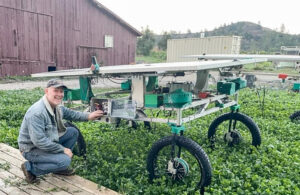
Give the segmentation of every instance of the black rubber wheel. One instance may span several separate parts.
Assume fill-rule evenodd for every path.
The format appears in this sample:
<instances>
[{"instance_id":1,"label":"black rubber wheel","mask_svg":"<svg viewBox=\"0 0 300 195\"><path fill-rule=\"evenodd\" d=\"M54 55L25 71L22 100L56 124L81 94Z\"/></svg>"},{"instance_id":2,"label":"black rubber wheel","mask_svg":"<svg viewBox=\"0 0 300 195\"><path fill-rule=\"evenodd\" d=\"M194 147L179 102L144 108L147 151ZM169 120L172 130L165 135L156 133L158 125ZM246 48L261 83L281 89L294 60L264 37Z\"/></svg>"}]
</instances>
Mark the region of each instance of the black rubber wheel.
<instances>
[{"instance_id":1,"label":"black rubber wheel","mask_svg":"<svg viewBox=\"0 0 300 195\"><path fill-rule=\"evenodd\" d=\"M134 129L137 129L138 125L136 121L130 120L129 119L126 123L128 126Z\"/></svg>"},{"instance_id":2,"label":"black rubber wheel","mask_svg":"<svg viewBox=\"0 0 300 195\"><path fill-rule=\"evenodd\" d=\"M134 128L132 129L136 129L138 128L138 124L137 121L129 120L127 120L126 123L128 126L129 127ZM146 121L144 121L144 127L149 130L151 130L151 126L150 122ZM116 128L120 127L121 121L120 119L118 122L117 120L116 127Z\"/></svg>"},{"instance_id":3,"label":"black rubber wheel","mask_svg":"<svg viewBox=\"0 0 300 195\"><path fill-rule=\"evenodd\" d=\"M147 160L147 169L149 174L149 178L152 183L153 179L165 177L167 183L180 182L180 184L185 185L187 189L192 189L194 190L203 189L211 183L212 171L211 165L207 155L203 150L197 143L190 139L182 136L169 136L161 139L155 143L153 145L149 152ZM177 177L177 173L180 174L180 170L178 169L176 174L172 174L169 170L171 161L171 167L176 168L174 163L176 159L180 159L183 165L187 164L189 172L183 177ZM175 141L175 151L173 157L171 152L172 148L173 138Z\"/></svg>"},{"instance_id":4,"label":"black rubber wheel","mask_svg":"<svg viewBox=\"0 0 300 195\"><path fill-rule=\"evenodd\" d=\"M225 143L231 146L243 143L251 142L255 146L259 146L261 143L261 139L259 127L256 124L251 118L244 114L237 112L234 113L230 112L231 113L226 113L220 116L213 121L210 126L208 132L208 138L211 142L211 143L214 148L216 144L220 144Z\"/></svg>"},{"instance_id":5,"label":"black rubber wheel","mask_svg":"<svg viewBox=\"0 0 300 195\"><path fill-rule=\"evenodd\" d=\"M144 126L147 130L151 130L151 123L148 121L144 121ZM143 116L143 117L147 117L146 113L142 110L139 110L139 114Z\"/></svg>"},{"instance_id":6,"label":"black rubber wheel","mask_svg":"<svg viewBox=\"0 0 300 195\"><path fill-rule=\"evenodd\" d=\"M131 126L129 125L131 128L136 129L138 128L139 123L136 121L132 121L131 119ZM151 130L151 126L150 122L146 121L142 122L144 123L144 127L148 130Z\"/></svg>"},{"instance_id":7,"label":"black rubber wheel","mask_svg":"<svg viewBox=\"0 0 300 195\"><path fill-rule=\"evenodd\" d=\"M129 127L135 129L137 129L138 125L136 121L132 120L127 120L125 119L125 123L122 123L123 120L124 122L124 119L118 118L116 122L115 127L118 128L123 124L123 125L125 124Z\"/></svg>"},{"instance_id":8,"label":"black rubber wheel","mask_svg":"<svg viewBox=\"0 0 300 195\"><path fill-rule=\"evenodd\" d=\"M148 121L144 121L144 127L149 130L151 130L151 123Z\"/></svg>"},{"instance_id":9,"label":"black rubber wheel","mask_svg":"<svg viewBox=\"0 0 300 195\"><path fill-rule=\"evenodd\" d=\"M300 111L297 111L291 115L289 116L291 117L289 117L291 121L295 123L300 124Z\"/></svg>"},{"instance_id":10,"label":"black rubber wheel","mask_svg":"<svg viewBox=\"0 0 300 195\"><path fill-rule=\"evenodd\" d=\"M138 127L138 120L134 121L135 120L127 120L126 123L128 126L134 129L137 129ZM143 124L144 122L144 126L147 130L151 130L151 123L148 121L144 121ZM140 115L144 117L148 117L147 116L144 112L143 110L138 110L139 114ZM117 118L119 119L116 122L116 128L118 128L120 126L121 122L121 118Z\"/></svg>"}]
</instances>

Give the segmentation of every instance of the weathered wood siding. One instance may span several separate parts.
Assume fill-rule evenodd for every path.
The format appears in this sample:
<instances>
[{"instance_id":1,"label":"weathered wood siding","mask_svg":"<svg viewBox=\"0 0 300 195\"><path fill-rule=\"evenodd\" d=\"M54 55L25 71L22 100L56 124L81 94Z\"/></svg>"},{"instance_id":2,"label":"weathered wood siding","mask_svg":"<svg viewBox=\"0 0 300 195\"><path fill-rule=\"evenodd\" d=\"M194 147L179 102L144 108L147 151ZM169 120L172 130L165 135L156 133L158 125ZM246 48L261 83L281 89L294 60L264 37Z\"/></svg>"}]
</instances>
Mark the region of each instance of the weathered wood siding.
<instances>
[{"instance_id":1,"label":"weathered wood siding","mask_svg":"<svg viewBox=\"0 0 300 195\"><path fill-rule=\"evenodd\" d=\"M96 5L92 0L0 0L0 76L19 75L27 75L34 73L47 71L52 68L58 70L65 69L90 67L91 61L91 56L96 55L99 62L101 62L105 65L128 64L135 62L136 43L136 39L139 33L130 27L122 23L112 15ZM104 48L104 39L105 35L109 35L113 36L113 48Z\"/></svg>"}]
</instances>

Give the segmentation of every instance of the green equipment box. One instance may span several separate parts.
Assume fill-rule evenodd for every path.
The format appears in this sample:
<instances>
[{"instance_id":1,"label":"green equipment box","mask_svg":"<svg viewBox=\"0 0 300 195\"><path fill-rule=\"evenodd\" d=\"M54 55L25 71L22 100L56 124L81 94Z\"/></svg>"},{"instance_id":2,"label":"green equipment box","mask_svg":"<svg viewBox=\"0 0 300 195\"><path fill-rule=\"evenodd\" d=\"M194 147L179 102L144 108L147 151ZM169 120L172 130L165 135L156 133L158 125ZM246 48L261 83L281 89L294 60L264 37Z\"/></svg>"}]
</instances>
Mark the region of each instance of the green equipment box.
<instances>
[{"instance_id":1,"label":"green equipment box","mask_svg":"<svg viewBox=\"0 0 300 195\"><path fill-rule=\"evenodd\" d=\"M297 91L299 91L300 89L300 83L294 83L293 86L292 90Z\"/></svg>"},{"instance_id":2,"label":"green equipment box","mask_svg":"<svg viewBox=\"0 0 300 195\"><path fill-rule=\"evenodd\" d=\"M84 103L89 103L91 98L94 97L91 86L91 78L85 77L79 77L79 81L80 87L79 89L64 89L64 96L63 100L66 101L72 101L81 100L83 104Z\"/></svg>"},{"instance_id":3,"label":"green equipment box","mask_svg":"<svg viewBox=\"0 0 300 195\"><path fill-rule=\"evenodd\" d=\"M64 92L64 96L63 100L65 101L72 100L70 101L74 100L76 101L77 100L81 100L81 98L80 89L65 89Z\"/></svg>"},{"instance_id":4,"label":"green equipment box","mask_svg":"<svg viewBox=\"0 0 300 195\"><path fill-rule=\"evenodd\" d=\"M183 107L187 104L191 103L192 101L192 94L191 92L187 92L180 88L168 94L164 94L163 102L166 107L182 108Z\"/></svg>"},{"instance_id":5,"label":"green equipment box","mask_svg":"<svg viewBox=\"0 0 300 195\"><path fill-rule=\"evenodd\" d=\"M248 87L247 86L247 81L241 78L235 78L237 79L229 80L229 82L232 82L236 84L235 89L236 91L240 89Z\"/></svg>"},{"instance_id":6,"label":"green equipment box","mask_svg":"<svg viewBox=\"0 0 300 195\"><path fill-rule=\"evenodd\" d=\"M217 84L217 91L222 94L233 95L236 91L236 84L234 82L220 81Z\"/></svg>"},{"instance_id":7,"label":"green equipment box","mask_svg":"<svg viewBox=\"0 0 300 195\"><path fill-rule=\"evenodd\" d=\"M163 106L163 95L161 94L146 94L145 97L145 107L156 108L161 106L162 104Z\"/></svg>"},{"instance_id":8,"label":"green equipment box","mask_svg":"<svg viewBox=\"0 0 300 195\"><path fill-rule=\"evenodd\" d=\"M131 84L132 86L131 80L127 80L127 81L121 83L121 89L124 90L130 90L131 88Z\"/></svg>"}]
</instances>

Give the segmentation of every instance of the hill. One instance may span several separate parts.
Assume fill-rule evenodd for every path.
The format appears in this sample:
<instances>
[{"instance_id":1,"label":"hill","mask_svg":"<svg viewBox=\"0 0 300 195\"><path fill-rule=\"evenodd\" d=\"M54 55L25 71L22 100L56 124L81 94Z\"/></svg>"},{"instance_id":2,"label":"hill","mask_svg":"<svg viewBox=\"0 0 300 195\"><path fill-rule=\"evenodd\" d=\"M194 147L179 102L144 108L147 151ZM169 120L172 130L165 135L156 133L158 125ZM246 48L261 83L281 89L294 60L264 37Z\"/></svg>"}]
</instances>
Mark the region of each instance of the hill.
<instances>
[{"instance_id":1,"label":"hill","mask_svg":"<svg viewBox=\"0 0 300 195\"><path fill-rule=\"evenodd\" d=\"M249 22L237 22L217 28L211 31L205 31L205 36L232 36L230 35L242 36L241 50L248 53L255 52L268 52L266 53L276 52L280 51L280 46L300 46L300 35L293 35L285 33L278 32L274 30L261 26L261 25ZM171 38L191 38L200 37L200 32L196 33L176 34L171 34ZM160 40L161 36L156 37L156 40Z\"/></svg>"}]
</instances>

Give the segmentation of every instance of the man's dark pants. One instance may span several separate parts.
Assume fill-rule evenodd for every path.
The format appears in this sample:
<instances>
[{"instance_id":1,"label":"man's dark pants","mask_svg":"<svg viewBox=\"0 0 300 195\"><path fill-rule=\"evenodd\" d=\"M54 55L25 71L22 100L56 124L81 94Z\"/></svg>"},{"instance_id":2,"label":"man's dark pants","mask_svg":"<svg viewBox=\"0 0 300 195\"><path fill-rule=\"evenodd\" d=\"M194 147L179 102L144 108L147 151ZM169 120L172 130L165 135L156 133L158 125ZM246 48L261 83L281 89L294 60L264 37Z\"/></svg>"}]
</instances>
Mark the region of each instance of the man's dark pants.
<instances>
[{"instance_id":1,"label":"man's dark pants","mask_svg":"<svg viewBox=\"0 0 300 195\"><path fill-rule=\"evenodd\" d=\"M27 152L23 153L24 158L29 161L26 161L25 164L26 170L37 176L59 171L66 170L69 166L71 162L71 158L67 155L63 153L51 153L43 151L39 149L34 149L29 152ZM62 136L59 139L59 143L66 148L68 148L72 150L76 143L78 136L78 130L72 127L67 127L66 133Z\"/></svg>"}]
</instances>

